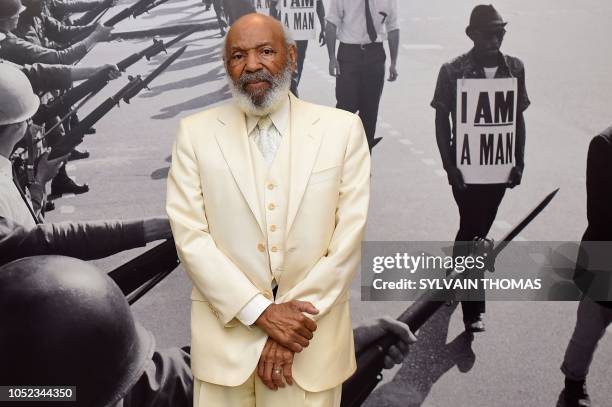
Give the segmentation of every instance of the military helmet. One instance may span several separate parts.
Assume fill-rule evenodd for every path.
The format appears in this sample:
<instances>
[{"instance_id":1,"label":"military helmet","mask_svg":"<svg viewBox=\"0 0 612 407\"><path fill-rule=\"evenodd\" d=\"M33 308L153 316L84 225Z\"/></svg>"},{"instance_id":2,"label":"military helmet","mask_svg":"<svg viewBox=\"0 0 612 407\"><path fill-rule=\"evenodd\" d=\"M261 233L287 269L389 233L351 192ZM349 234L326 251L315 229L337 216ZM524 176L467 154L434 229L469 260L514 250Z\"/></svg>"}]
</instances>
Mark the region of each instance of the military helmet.
<instances>
[{"instance_id":1,"label":"military helmet","mask_svg":"<svg viewBox=\"0 0 612 407\"><path fill-rule=\"evenodd\" d=\"M87 262L63 256L38 256L20 259L0 267L0 376L1 385L38 386L76 386L76 402L64 402L63 405L83 407L103 407L114 406L130 389L142 375L146 363L153 355L154 341L151 333L134 321L128 304L122 292L109 277Z\"/></svg>"},{"instance_id":2,"label":"military helmet","mask_svg":"<svg viewBox=\"0 0 612 407\"><path fill-rule=\"evenodd\" d=\"M12 18L18 15L26 9L20 0L2 0L0 3L0 20L5 19Z\"/></svg>"},{"instance_id":3,"label":"military helmet","mask_svg":"<svg viewBox=\"0 0 612 407\"><path fill-rule=\"evenodd\" d=\"M0 63L0 125L4 125L20 123L32 117L37 111L40 104L40 100L35 94L29 81L25 74L18 69L5 63Z\"/></svg>"}]
</instances>

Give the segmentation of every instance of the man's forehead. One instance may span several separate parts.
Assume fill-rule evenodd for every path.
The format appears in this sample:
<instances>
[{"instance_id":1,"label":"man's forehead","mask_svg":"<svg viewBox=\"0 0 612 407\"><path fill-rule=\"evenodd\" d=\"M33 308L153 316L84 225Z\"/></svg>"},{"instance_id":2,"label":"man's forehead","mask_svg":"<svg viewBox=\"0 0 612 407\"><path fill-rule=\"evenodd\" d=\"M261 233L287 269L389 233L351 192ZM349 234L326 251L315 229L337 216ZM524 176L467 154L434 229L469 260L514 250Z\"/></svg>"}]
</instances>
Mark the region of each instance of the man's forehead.
<instances>
[{"instance_id":1,"label":"man's forehead","mask_svg":"<svg viewBox=\"0 0 612 407\"><path fill-rule=\"evenodd\" d=\"M266 19L252 18L246 20L240 21L232 26L228 35L227 44L228 48L248 48L255 47L255 44L265 44L263 43L274 44L283 41L284 33L281 26L275 21L270 21Z\"/></svg>"}]
</instances>

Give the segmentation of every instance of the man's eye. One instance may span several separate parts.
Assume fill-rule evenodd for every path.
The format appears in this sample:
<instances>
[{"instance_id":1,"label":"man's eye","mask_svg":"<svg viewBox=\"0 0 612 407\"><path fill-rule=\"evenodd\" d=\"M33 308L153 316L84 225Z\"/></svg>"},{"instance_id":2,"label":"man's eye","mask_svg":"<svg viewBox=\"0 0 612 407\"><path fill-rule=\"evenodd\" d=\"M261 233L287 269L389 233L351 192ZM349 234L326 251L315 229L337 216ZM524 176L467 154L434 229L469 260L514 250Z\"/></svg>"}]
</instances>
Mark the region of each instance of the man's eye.
<instances>
[{"instance_id":1,"label":"man's eye","mask_svg":"<svg viewBox=\"0 0 612 407\"><path fill-rule=\"evenodd\" d=\"M271 49L266 49L262 50L262 52L264 55L270 55L274 54L274 51Z\"/></svg>"},{"instance_id":2,"label":"man's eye","mask_svg":"<svg viewBox=\"0 0 612 407\"><path fill-rule=\"evenodd\" d=\"M242 54L234 54L232 57L233 60L237 60L241 58L242 58Z\"/></svg>"}]
</instances>

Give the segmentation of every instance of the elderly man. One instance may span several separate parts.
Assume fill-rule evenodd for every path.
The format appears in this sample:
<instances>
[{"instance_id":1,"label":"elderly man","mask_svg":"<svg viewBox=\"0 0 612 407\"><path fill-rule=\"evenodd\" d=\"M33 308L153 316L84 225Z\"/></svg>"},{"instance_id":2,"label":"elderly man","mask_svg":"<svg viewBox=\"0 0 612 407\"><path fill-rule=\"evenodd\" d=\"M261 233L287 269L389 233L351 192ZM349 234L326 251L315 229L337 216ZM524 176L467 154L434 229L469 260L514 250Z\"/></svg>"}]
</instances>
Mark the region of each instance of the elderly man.
<instances>
[{"instance_id":1,"label":"elderly man","mask_svg":"<svg viewBox=\"0 0 612 407\"><path fill-rule=\"evenodd\" d=\"M350 283L358 266L369 201L370 158L364 130L358 115L305 102L289 94L289 89L296 62L296 46L278 21L266 15L250 14L237 20L227 34L223 57L233 97L228 104L183 119L174 145L169 175L166 206L180 258L192 281L192 367L195 378L194 397L195 406L339 406L342 382L355 371L355 355L348 300Z\"/></svg>"}]
</instances>

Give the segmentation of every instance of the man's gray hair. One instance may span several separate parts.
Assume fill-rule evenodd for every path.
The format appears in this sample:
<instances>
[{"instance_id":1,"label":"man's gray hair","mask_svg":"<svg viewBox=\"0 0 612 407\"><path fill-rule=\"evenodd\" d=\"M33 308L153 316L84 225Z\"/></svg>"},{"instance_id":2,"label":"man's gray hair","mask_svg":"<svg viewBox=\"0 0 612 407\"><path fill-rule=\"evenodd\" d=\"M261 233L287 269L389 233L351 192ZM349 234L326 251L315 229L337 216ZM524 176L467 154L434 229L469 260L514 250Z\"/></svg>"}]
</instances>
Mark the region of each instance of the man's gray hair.
<instances>
[{"instance_id":1,"label":"man's gray hair","mask_svg":"<svg viewBox=\"0 0 612 407\"><path fill-rule=\"evenodd\" d=\"M296 46L296 41L294 40L292 32L283 24L279 22L283 29L286 51L289 52L289 49ZM227 65L227 61L228 57L227 52L227 40L228 36L226 35L223 42L223 52L222 54L224 65Z\"/></svg>"}]
</instances>

